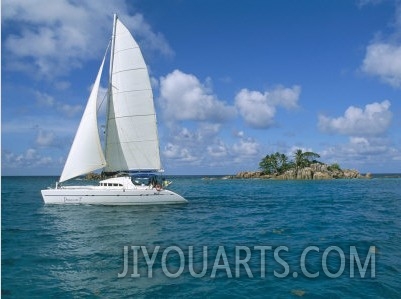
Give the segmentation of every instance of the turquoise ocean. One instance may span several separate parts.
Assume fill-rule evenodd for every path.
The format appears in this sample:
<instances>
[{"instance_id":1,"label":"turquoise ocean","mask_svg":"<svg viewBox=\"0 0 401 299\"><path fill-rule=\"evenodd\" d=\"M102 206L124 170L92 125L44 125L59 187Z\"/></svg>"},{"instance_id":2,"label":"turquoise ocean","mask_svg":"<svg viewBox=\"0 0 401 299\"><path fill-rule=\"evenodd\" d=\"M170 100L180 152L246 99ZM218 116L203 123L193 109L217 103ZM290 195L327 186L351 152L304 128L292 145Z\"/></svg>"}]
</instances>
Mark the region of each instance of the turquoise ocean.
<instances>
[{"instance_id":1,"label":"turquoise ocean","mask_svg":"<svg viewBox=\"0 0 401 299\"><path fill-rule=\"evenodd\" d=\"M2 177L1 214L2 231L1 272L1 298L289 298L401 298L401 176L388 177L376 175L371 179L312 181L226 180L216 177L205 179L199 176L167 177L173 181L171 189L185 197L189 203L184 205L148 206L44 206L40 190L54 184L56 177ZM127 270L123 263L127 252Z\"/></svg>"}]
</instances>

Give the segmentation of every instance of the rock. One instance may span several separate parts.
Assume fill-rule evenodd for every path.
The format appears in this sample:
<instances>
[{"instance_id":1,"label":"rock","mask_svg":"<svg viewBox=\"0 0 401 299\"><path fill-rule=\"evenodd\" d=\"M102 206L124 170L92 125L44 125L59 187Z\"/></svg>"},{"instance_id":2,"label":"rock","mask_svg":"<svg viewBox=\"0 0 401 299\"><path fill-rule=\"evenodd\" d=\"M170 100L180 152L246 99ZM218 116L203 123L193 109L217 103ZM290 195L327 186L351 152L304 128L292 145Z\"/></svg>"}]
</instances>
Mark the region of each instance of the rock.
<instances>
[{"instance_id":1,"label":"rock","mask_svg":"<svg viewBox=\"0 0 401 299\"><path fill-rule=\"evenodd\" d=\"M278 179L287 180L291 180L296 179L296 171L293 169L289 170L288 170L282 174L277 176L276 178Z\"/></svg>"},{"instance_id":2,"label":"rock","mask_svg":"<svg viewBox=\"0 0 401 299\"><path fill-rule=\"evenodd\" d=\"M356 178L360 177L360 175L358 171L356 170L350 169L347 169L343 170L343 177L346 178Z\"/></svg>"},{"instance_id":3,"label":"rock","mask_svg":"<svg viewBox=\"0 0 401 299\"><path fill-rule=\"evenodd\" d=\"M313 174L313 179L315 180L330 179L334 178L327 172L322 172L318 171Z\"/></svg>"},{"instance_id":4,"label":"rock","mask_svg":"<svg viewBox=\"0 0 401 299\"><path fill-rule=\"evenodd\" d=\"M328 166L325 164L318 163L314 163L310 165L311 170L314 172L327 172L328 170Z\"/></svg>"},{"instance_id":5,"label":"rock","mask_svg":"<svg viewBox=\"0 0 401 299\"><path fill-rule=\"evenodd\" d=\"M244 179L253 178L270 179L289 180L293 180L297 179L302 180L308 180L315 179L313 180L332 179L343 179L366 178L371 178L371 174L367 172L366 176L362 176L357 170L353 169L346 169L342 170L338 168L329 167L327 164L319 163L312 163L309 167L305 167L297 170L293 169L288 170L281 174L265 174L260 171L246 171L237 173L235 176L231 176L231 178L239 178Z\"/></svg>"},{"instance_id":6,"label":"rock","mask_svg":"<svg viewBox=\"0 0 401 299\"><path fill-rule=\"evenodd\" d=\"M241 172L237 173L236 178L257 178L261 177L262 173L261 171L254 171L256 172L248 171L243 171L245 172Z\"/></svg>"},{"instance_id":7,"label":"rock","mask_svg":"<svg viewBox=\"0 0 401 299\"><path fill-rule=\"evenodd\" d=\"M306 167L302 169L300 169L298 170L296 178L299 179L307 180L308 179L313 179L313 172L311 167Z\"/></svg>"},{"instance_id":8,"label":"rock","mask_svg":"<svg viewBox=\"0 0 401 299\"><path fill-rule=\"evenodd\" d=\"M344 176L343 171L341 170L333 170L335 171L331 171L331 176L336 179L341 178L345 177Z\"/></svg>"},{"instance_id":9,"label":"rock","mask_svg":"<svg viewBox=\"0 0 401 299\"><path fill-rule=\"evenodd\" d=\"M256 178L260 178L262 174L262 172L258 171L256 172L254 172L253 177Z\"/></svg>"}]
</instances>

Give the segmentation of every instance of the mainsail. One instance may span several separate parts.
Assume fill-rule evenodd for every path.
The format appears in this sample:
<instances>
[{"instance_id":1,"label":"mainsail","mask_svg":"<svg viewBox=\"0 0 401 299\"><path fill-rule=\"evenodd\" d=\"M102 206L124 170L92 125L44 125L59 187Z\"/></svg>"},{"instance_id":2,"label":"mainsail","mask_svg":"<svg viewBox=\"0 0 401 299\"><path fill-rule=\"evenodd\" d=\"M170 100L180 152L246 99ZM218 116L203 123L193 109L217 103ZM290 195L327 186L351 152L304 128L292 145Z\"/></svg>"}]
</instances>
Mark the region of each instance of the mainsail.
<instances>
[{"instance_id":1,"label":"mainsail","mask_svg":"<svg viewBox=\"0 0 401 299\"><path fill-rule=\"evenodd\" d=\"M75 177L103 167L107 164L102 150L98 129L97 118L97 100L101 76L105 59L104 57L91 92L83 115L71 148L59 181L62 182Z\"/></svg>"},{"instance_id":2,"label":"mainsail","mask_svg":"<svg viewBox=\"0 0 401 299\"><path fill-rule=\"evenodd\" d=\"M109 93L108 113L106 131L106 145L105 152L107 164L105 172L127 171L156 171L161 169L156 117L151 86L148 71L140 49L138 45L128 30L119 20L115 18L111 56L111 81Z\"/></svg>"}]
</instances>

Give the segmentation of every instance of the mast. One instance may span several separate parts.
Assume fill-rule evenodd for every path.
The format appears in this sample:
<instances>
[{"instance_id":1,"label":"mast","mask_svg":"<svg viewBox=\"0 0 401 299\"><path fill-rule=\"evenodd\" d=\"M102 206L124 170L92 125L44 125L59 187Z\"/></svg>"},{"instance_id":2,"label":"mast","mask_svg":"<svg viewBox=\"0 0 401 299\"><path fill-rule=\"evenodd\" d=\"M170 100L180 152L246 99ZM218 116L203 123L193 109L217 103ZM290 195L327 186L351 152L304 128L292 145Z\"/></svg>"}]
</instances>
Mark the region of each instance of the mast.
<instances>
[{"instance_id":1,"label":"mast","mask_svg":"<svg viewBox=\"0 0 401 299\"><path fill-rule=\"evenodd\" d=\"M105 140L105 157L107 157L107 152L106 154L107 148L107 142L108 136L107 136L109 121L109 114L111 102L112 92L112 74L113 70L114 56L115 43L116 31L117 15L118 14L114 13L113 18L113 25L111 42L110 57L109 77L108 92L108 97L106 113Z\"/></svg>"},{"instance_id":2,"label":"mast","mask_svg":"<svg viewBox=\"0 0 401 299\"><path fill-rule=\"evenodd\" d=\"M116 32L116 28L117 18L117 14L114 14L113 24L112 39L110 56L110 60L109 77L109 91L111 88L112 76L114 57L115 42Z\"/></svg>"}]
</instances>

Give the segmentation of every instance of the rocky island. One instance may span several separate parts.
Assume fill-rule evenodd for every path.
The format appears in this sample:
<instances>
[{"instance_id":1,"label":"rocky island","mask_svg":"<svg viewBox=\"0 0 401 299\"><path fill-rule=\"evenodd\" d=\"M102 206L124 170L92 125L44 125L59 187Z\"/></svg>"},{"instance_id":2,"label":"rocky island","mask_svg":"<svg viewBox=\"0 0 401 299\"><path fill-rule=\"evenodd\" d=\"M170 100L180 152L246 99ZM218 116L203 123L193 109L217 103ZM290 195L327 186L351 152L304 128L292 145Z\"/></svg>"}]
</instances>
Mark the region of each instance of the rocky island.
<instances>
[{"instance_id":1,"label":"rocky island","mask_svg":"<svg viewBox=\"0 0 401 299\"><path fill-rule=\"evenodd\" d=\"M240 179L247 178L276 179L281 180L311 180L336 179L371 178L371 174L362 175L356 169L343 169L336 163L329 165L316 160L316 159L321 157L313 152L304 152L299 149L294 153L294 158L292 161L284 154L277 152L273 154L267 155L263 158L259 164L260 171L243 171L227 178L236 178Z\"/></svg>"}]
</instances>

